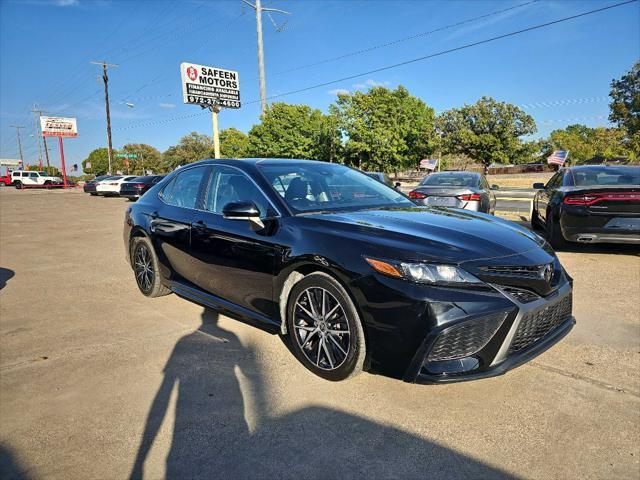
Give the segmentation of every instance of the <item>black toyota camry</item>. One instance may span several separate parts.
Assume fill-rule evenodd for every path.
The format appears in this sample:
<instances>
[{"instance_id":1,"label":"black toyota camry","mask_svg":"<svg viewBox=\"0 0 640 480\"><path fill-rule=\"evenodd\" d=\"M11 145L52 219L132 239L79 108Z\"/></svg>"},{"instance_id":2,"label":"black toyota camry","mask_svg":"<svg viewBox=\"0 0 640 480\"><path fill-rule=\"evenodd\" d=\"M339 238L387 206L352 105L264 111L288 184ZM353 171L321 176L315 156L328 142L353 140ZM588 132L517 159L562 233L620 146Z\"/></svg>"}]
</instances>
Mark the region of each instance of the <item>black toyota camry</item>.
<instances>
[{"instance_id":1,"label":"black toyota camry","mask_svg":"<svg viewBox=\"0 0 640 480\"><path fill-rule=\"evenodd\" d=\"M498 375L531 359L561 339L572 327L572 281L545 240L527 229L485 214L462 210L417 206L397 191L358 171L341 165L305 160L205 160L178 169L156 185L125 213L124 244L140 291L150 297L174 293L275 334L286 336L296 357L311 371L328 380L343 380L364 369L413 382L448 382Z\"/></svg>"}]
</instances>

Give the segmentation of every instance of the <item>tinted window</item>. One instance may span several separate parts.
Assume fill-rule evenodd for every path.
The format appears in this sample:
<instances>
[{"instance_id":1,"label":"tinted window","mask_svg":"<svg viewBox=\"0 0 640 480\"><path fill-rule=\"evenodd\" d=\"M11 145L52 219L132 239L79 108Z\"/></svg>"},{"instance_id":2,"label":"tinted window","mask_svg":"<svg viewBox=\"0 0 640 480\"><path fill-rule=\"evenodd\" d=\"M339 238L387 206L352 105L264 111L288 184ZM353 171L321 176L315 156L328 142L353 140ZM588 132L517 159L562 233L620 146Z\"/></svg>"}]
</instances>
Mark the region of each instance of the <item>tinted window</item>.
<instances>
[{"instance_id":1,"label":"tinted window","mask_svg":"<svg viewBox=\"0 0 640 480\"><path fill-rule=\"evenodd\" d=\"M546 186L546 188L555 188L559 187L562 183L563 177L563 172L557 172L549 181Z\"/></svg>"},{"instance_id":2,"label":"tinted window","mask_svg":"<svg viewBox=\"0 0 640 480\"><path fill-rule=\"evenodd\" d=\"M214 166L210 178L204 205L204 209L216 213L221 213L226 205L232 202L247 201L251 201L256 204L260 212L261 217L270 216L276 214L270 206L269 202L262 193L250 179L241 171L233 167L221 166Z\"/></svg>"},{"instance_id":3,"label":"tinted window","mask_svg":"<svg viewBox=\"0 0 640 480\"><path fill-rule=\"evenodd\" d=\"M35 172L31 172L29 175L30 178L38 178L39 174Z\"/></svg>"},{"instance_id":4,"label":"tinted window","mask_svg":"<svg viewBox=\"0 0 640 480\"><path fill-rule=\"evenodd\" d=\"M301 162L284 164L258 164L259 169L268 181L294 212L305 212L323 210L334 210L367 208L393 206L415 206L406 197L378 181L360 172L338 164L330 164L311 162Z\"/></svg>"},{"instance_id":5,"label":"tinted window","mask_svg":"<svg viewBox=\"0 0 640 480\"><path fill-rule=\"evenodd\" d=\"M640 167L608 167L581 168L572 170L573 177L575 186L621 185L640 185Z\"/></svg>"},{"instance_id":6,"label":"tinted window","mask_svg":"<svg viewBox=\"0 0 640 480\"><path fill-rule=\"evenodd\" d=\"M469 173L434 173L429 175L422 180L421 185L434 186L453 186L478 187L479 176L477 174Z\"/></svg>"},{"instance_id":7,"label":"tinted window","mask_svg":"<svg viewBox=\"0 0 640 480\"><path fill-rule=\"evenodd\" d=\"M200 185L206 168L203 166L191 168L177 174L175 178L162 190L161 195L162 199L168 204L185 208L195 208Z\"/></svg>"}]
</instances>

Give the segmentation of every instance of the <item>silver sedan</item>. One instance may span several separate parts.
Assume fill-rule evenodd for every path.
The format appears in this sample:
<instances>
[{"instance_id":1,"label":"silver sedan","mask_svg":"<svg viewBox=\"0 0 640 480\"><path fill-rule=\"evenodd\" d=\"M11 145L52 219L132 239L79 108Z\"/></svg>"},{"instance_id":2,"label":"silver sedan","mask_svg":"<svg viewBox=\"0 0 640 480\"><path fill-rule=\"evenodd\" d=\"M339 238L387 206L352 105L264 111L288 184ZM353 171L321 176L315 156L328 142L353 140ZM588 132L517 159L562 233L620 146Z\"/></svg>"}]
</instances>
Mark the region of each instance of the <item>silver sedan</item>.
<instances>
[{"instance_id":1,"label":"silver sedan","mask_svg":"<svg viewBox=\"0 0 640 480\"><path fill-rule=\"evenodd\" d=\"M492 190L499 189L496 185L490 187L484 175L479 173L462 171L433 172L425 177L416 188L409 192L409 198L419 205L459 208L486 213L495 214L496 198Z\"/></svg>"}]
</instances>

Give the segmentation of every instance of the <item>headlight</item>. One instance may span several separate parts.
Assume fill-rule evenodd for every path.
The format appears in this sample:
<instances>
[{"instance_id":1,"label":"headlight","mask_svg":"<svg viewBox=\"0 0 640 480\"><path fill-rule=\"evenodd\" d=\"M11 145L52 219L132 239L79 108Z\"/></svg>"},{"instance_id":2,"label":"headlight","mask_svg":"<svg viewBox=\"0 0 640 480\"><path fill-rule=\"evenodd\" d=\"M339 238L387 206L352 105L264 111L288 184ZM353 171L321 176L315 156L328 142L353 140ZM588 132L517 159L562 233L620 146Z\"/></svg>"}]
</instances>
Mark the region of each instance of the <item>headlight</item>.
<instances>
[{"instance_id":1,"label":"headlight","mask_svg":"<svg viewBox=\"0 0 640 480\"><path fill-rule=\"evenodd\" d=\"M420 263L394 262L379 260L365 257L365 260L378 272L392 277L401 278L415 282L436 285L443 285L456 286L480 284L483 283L479 279L462 269L456 266L451 265Z\"/></svg>"}]
</instances>

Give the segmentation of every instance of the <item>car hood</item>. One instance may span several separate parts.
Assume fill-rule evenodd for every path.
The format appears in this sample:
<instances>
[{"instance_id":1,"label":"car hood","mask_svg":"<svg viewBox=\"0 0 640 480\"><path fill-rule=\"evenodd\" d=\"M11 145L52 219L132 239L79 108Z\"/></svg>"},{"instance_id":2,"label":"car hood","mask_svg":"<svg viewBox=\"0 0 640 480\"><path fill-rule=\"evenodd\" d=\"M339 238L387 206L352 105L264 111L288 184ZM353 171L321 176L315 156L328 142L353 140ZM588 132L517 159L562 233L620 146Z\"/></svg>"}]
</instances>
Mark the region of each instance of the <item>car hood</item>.
<instances>
[{"instance_id":1,"label":"car hood","mask_svg":"<svg viewBox=\"0 0 640 480\"><path fill-rule=\"evenodd\" d=\"M380 256L393 255L388 249L393 248L405 251L405 258L432 261L443 263L459 263L513 256L518 257L527 256L532 263L543 263L551 261L553 253L543 239L526 228L490 215L458 209L451 209L432 207L408 207L328 213L311 213L303 216L312 219L319 229L329 221L332 232L345 237L358 238L364 242L380 246Z\"/></svg>"}]
</instances>

